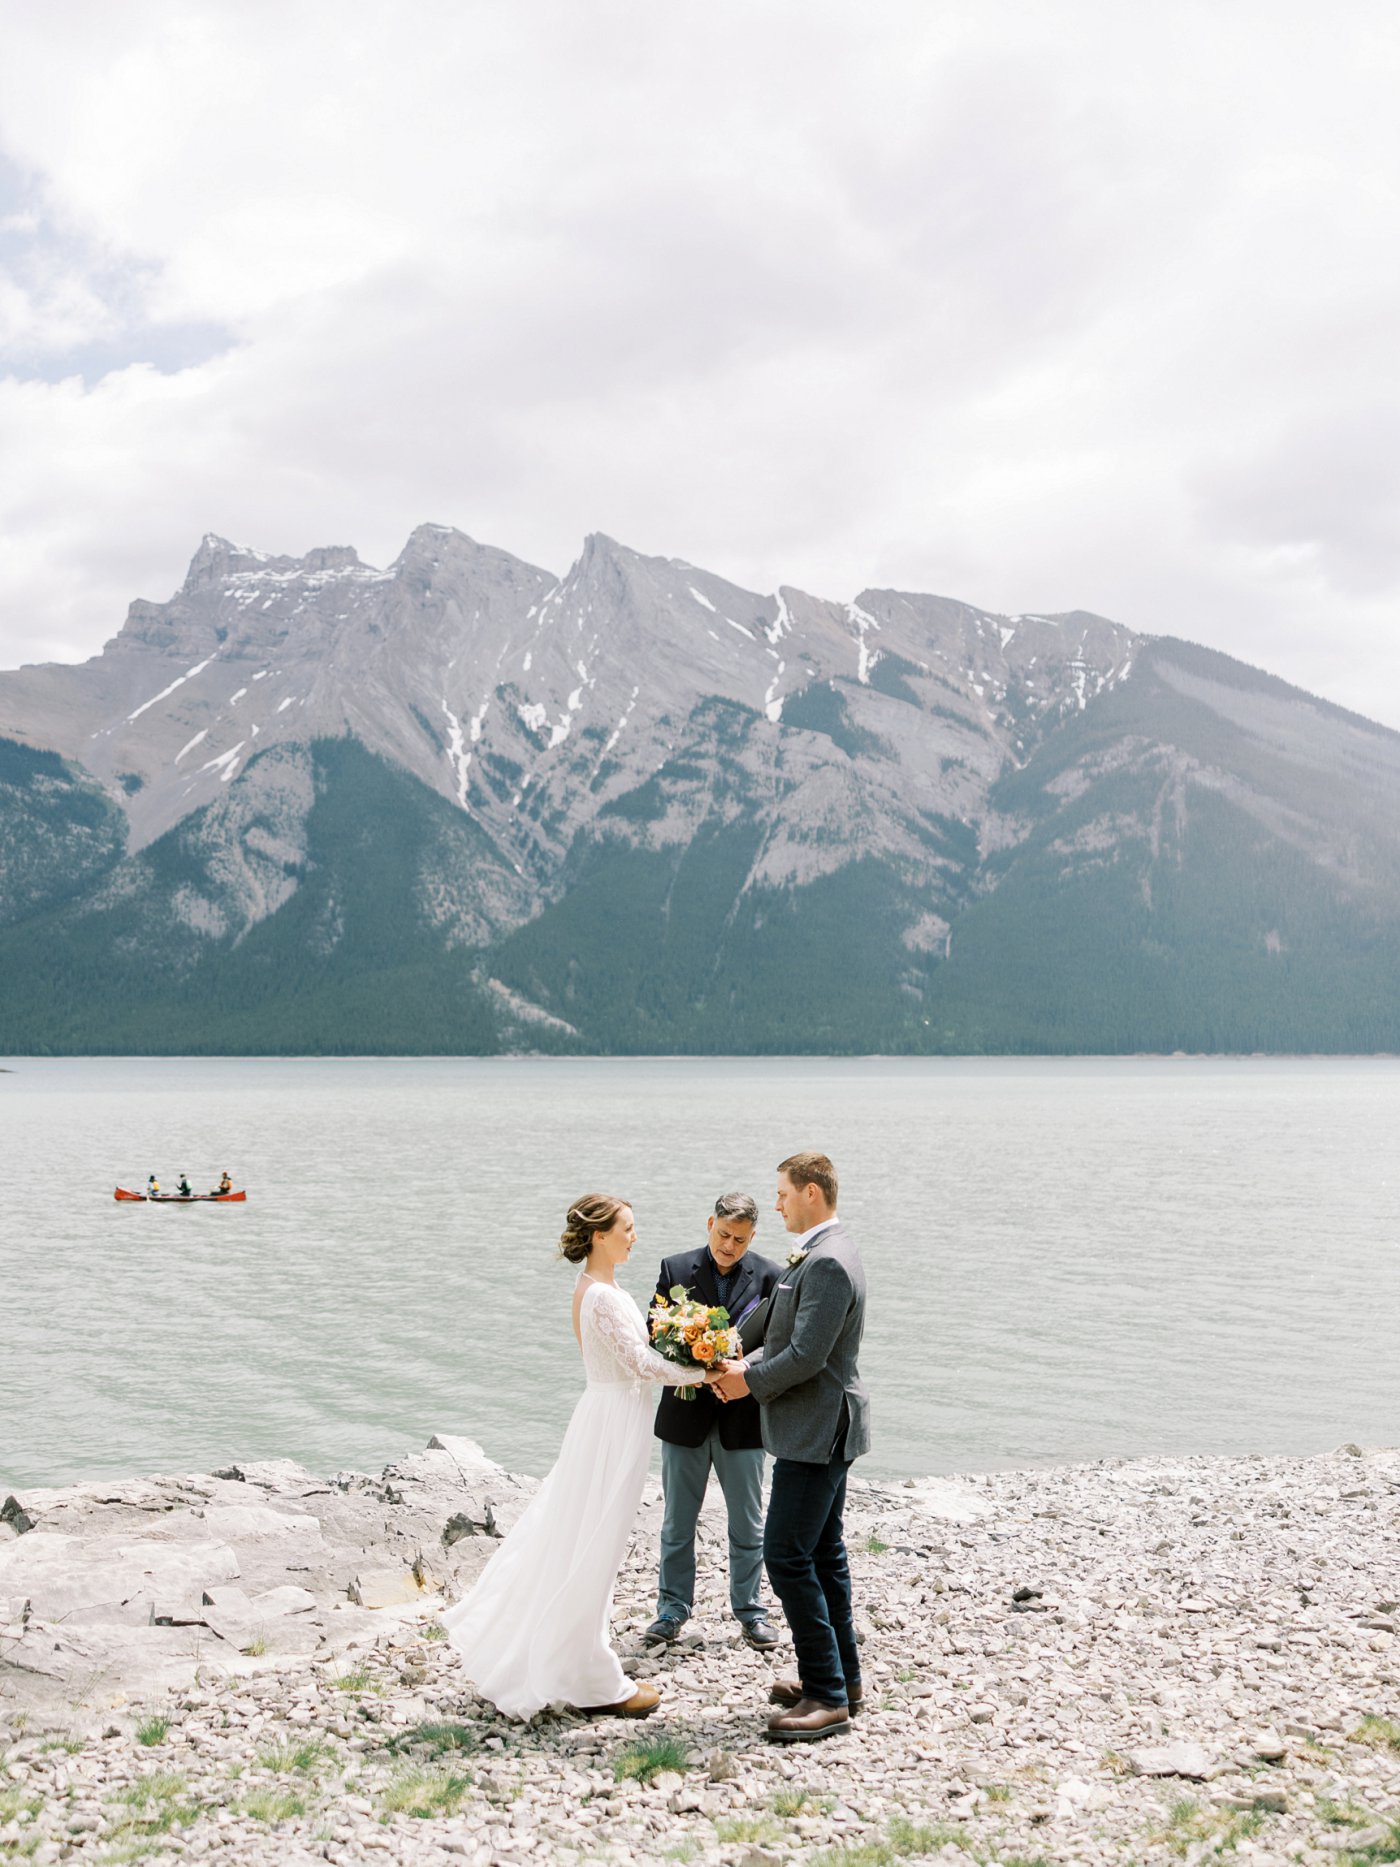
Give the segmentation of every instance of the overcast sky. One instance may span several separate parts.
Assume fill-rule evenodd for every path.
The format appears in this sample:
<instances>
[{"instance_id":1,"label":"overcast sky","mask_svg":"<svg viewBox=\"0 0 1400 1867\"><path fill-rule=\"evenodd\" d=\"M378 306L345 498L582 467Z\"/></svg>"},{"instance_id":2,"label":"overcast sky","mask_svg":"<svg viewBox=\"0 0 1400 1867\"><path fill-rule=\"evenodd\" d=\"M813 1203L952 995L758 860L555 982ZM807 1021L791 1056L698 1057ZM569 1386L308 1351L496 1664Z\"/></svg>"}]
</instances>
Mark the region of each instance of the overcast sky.
<instances>
[{"instance_id":1,"label":"overcast sky","mask_svg":"<svg viewBox=\"0 0 1400 1867\"><path fill-rule=\"evenodd\" d=\"M131 597L168 597L206 530L274 552L345 542L383 564L418 522L446 522L561 572L593 529L766 591L783 582L844 600L868 585L934 591L1006 611L1090 608L1139 628L1203 640L1400 727L1400 10L1392 0L1211 0L1148 8L1111 0L668 0L122 0L0 1L0 664L86 657L119 627Z\"/></svg>"}]
</instances>

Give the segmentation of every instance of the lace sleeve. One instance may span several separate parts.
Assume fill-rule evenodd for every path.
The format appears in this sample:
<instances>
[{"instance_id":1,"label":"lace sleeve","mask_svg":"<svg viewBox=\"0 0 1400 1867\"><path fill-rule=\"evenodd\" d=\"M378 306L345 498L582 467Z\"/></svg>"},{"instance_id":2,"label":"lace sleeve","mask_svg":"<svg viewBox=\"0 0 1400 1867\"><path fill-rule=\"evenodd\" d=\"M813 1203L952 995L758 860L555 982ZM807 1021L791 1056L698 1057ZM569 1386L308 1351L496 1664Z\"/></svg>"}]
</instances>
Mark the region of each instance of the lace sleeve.
<instances>
[{"instance_id":1,"label":"lace sleeve","mask_svg":"<svg viewBox=\"0 0 1400 1867\"><path fill-rule=\"evenodd\" d=\"M703 1373L695 1369L684 1369L669 1362L648 1346L639 1328L639 1319L623 1295L601 1285L595 1288L592 1302L587 1305L587 1323L616 1362L630 1375L636 1378L659 1381L674 1386L703 1384Z\"/></svg>"}]
</instances>

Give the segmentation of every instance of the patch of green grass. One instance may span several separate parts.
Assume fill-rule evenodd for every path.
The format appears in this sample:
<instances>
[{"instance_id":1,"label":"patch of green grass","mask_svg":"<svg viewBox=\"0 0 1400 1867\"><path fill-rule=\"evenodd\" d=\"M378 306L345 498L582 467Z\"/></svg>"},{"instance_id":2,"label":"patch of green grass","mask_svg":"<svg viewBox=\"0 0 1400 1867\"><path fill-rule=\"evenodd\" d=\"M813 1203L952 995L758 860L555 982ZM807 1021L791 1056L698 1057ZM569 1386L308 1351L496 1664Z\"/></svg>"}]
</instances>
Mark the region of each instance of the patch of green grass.
<instances>
[{"instance_id":1,"label":"patch of green grass","mask_svg":"<svg viewBox=\"0 0 1400 1867\"><path fill-rule=\"evenodd\" d=\"M773 1842L781 1838L782 1832L777 1822L767 1816L729 1818L716 1823L716 1836L722 1842L742 1842L761 1845Z\"/></svg>"},{"instance_id":2,"label":"patch of green grass","mask_svg":"<svg viewBox=\"0 0 1400 1867\"><path fill-rule=\"evenodd\" d=\"M153 1804L164 1805L173 1804L187 1789L187 1778L182 1772L160 1771L142 1777L118 1791L111 1798L112 1802L138 1808Z\"/></svg>"},{"instance_id":3,"label":"patch of green grass","mask_svg":"<svg viewBox=\"0 0 1400 1867\"><path fill-rule=\"evenodd\" d=\"M267 1640L263 1634L256 1634L245 1644L241 1650L245 1656L254 1657L263 1657L267 1651Z\"/></svg>"},{"instance_id":4,"label":"patch of green grass","mask_svg":"<svg viewBox=\"0 0 1400 1867\"><path fill-rule=\"evenodd\" d=\"M994 1803L1008 1803L1012 1797L1012 1791L1009 1785L997 1783L987 1784L984 1792L989 1802Z\"/></svg>"},{"instance_id":5,"label":"patch of green grass","mask_svg":"<svg viewBox=\"0 0 1400 1867\"><path fill-rule=\"evenodd\" d=\"M889 1545L873 1534L866 1539L864 1546L866 1552L873 1555L881 1555L888 1552Z\"/></svg>"},{"instance_id":6,"label":"patch of green grass","mask_svg":"<svg viewBox=\"0 0 1400 1867\"><path fill-rule=\"evenodd\" d=\"M878 1841L825 1848L813 1857L812 1867L896 1867L898 1857L887 1842Z\"/></svg>"},{"instance_id":7,"label":"patch of green grass","mask_svg":"<svg viewBox=\"0 0 1400 1867\"><path fill-rule=\"evenodd\" d=\"M925 1855L936 1851L949 1844L967 1848L970 1844L966 1831L958 1825L942 1823L929 1826L917 1826L904 1817L895 1817L889 1822L888 1833L889 1843L897 1856L904 1857Z\"/></svg>"},{"instance_id":8,"label":"patch of green grass","mask_svg":"<svg viewBox=\"0 0 1400 1867\"><path fill-rule=\"evenodd\" d=\"M665 1851L662 1858L666 1860L682 1863L689 1863L695 1860L700 1851L698 1842L692 1838L686 1838Z\"/></svg>"},{"instance_id":9,"label":"patch of green grass","mask_svg":"<svg viewBox=\"0 0 1400 1867\"><path fill-rule=\"evenodd\" d=\"M285 1742L259 1754L257 1762L261 1769L277 1774L299 1773L309 1774L333 1757L334 1753L330 1745L321 1740L303 1740L299 1742Z\"/></svg>"},{"instance_id":10,"label":"patch of green grass","mask_svg":"<svg viewBox=\"0 0 1400 1867\"><path fill-rule=\"evenodd\" d=\"M772 1806L776 1815L785 1818L794 1817L806 1807L810 1798L810 1792L805 1789L781 1789L775 1793L772 1799Z\"/></svg>"},{"instance_id":11,"label":"patch of green grass","mask_svg":"<svg viewBox=\"0 0 1400 1867\"><path fill-rule=\"evenodd\" d=\"M1384 1838L1361 1848L1349 1850L1341 1854L1340 1859L1345 1867L1380 1867L1380 1863L1392 1863L1400 1861L1400 1820L1386 1818L1382 1824L1389 1830Z\"/></svg>"},{"instance_id":12,"label":"patch of green grass","mask_svg":"<svg viewBox=\"0 0 1400 1867\"><path fill-rule=\"evenodd\" d=\"M348 1669L332 1681L336 1688L351 1694L361 1694L380 1691L369 1668L361 1663Z\"/></svg>"},{"instance_id":13,"label":"patch of green grass","mask_svg":"<svg viewBox=\"0 0 1400 1867\"><path fill-rule=\"evenodd\" d=\"M1382 1716L1367 1714L1349 1735L1349 1741L1400 1754L1400 1724Z\"/></svg>"},{"instance_id":14,"label":"patch of green grass","mask_svg":"<svg viewBox=\"0 0 1400 1867\"><path fill-rule=\"evenodd\" d=\"M897 1682L906 1684L914 1681L917 1676L916 1668L906 1666L897 1670L895 1677Z\"/></svg>"},{"instance_id":15,"label":"patch of green grass","mask_svg":"<svg viewBox=\"0 0 1400 1867\"><path fill-rule=\"evenodd\" d=\"M84 1740L71 1733L52 1736L41 1745L41 1752L48 1753L60 1750L70 1755L77 1754L84 1749Z\"/></svg>"},{"instance_id":16,"label":"patch of green grass","mask_svg":"<svg viewBox=\"0 0 1400 1867\"><path fill-rule=\"evenodd\" d=\"M25 1790L17 1788L0 1789L0 1827L16 1820L22 1815L29 1819L35 1818L44 1805L42 1799Z\"/></svg>"},{"instance_id":17,"label":"patch of green grass","mask_svg":"<svg viewBox=\"0 0 1400 1867\"><path fill-rule=\"evenodd\" d=\"M381 1792L380 1803L385 1814L403 1814L423 1818L454 1814L470 1790L473 1780L469 1772L440 1764L412 1765L402 1769Z\"/></svg>"},{"instance_id":18,"label":"patch of green grass","mask_svg":"<svg viewBox=\"0 0 1400 1867\"><path fill-rule=\"evenodd\" d=\"M428 1642L443 1642L446 1638L446 1630L438 1621L433 1621L426 1624L421 1631L421 1638Z\"/></svg>"},{"instance_id":19,"label":"patch of green grass","mask_svg":"<svg viewBox=\"0 0 1400 1867\"><path fill-rule=\"evenodd\" d=\"M458 1722L429 1721L421 1723L395 1735L387 1748L396 1753L412 1749L427 1749L432 1757L454 1754L465 1755L473 1754L479 1747L480 1736L472 1726Z\"/></svg>"},{"instance_id":20,"label":"patch of green grass","mask_svg":"<svg viewBox=\"0 0 1400 1867\"><path fill-rule=\"evenodd\" d=\"M818 1795L808 1789L775 1791L772 1801L774 1812L782 1817L791 1817L800 1813L810 1815L829 1815L837 1805L838 1799L832 1795Z\"/></svg>"},{"instance_id":21,"label":"patch of green grass","mask_svg":"<svg viewBox=\"0 0 1400 1867\"><path fill-rule=\"evenodd\" d=\"M255 1791L245 1798L241 1806L244 1813L253 1819L271 1825L298 1818L305 1813L305 1803L301 1796L290 1790L267 1789Z\"/></svg>"},{"instance_id":22,"label":"patch of green grass","mask_svg":"<svg viewBox=\"0 0 1400 1867\"><path fill-rule=\"evenodd\" d=\"M1101 1766L1115 1777L1124 1778L1134 1774L1132 1763L1124 1754L1110 1748L1101 1755Z\"/></svg>"},{"instance_id":23,"label":"patch of green grass","mask_svg":"<svg viewBox=\"0 0 1400 1867\"><path fill-rule=\"evenodd\" d=\"M1361 1827L1369 1825L1378 1818L1354 1803L1340 1804L1328 1797L1318 1797L1315 1808L1318 1818L1326 1824L1335 1827Z\"/></svg>"},{"instance_id":24,"label":"patch of green grass","mask_svg":"<svg viewBox=\"0 0 1400 1867\"><path fill-rule=\"evenodd\" d=\"M1183 1856L1208 1843L1210 1853L1219 1854L1231 1850L1242 1840L1258 1833L1267 1818L1261 1811L1236 1812L1211 1808L1190 1797L1183 1797L1174 1802L1168 1811L1165 1827L1151 1836L1153 1843L1167 1847L1170 1852Z\"/></svg>"},{"instance_id":25,"label":"patch of green grass","mask_svg":"<svg viewBox=\"0 0 1400 1867\"><path fill-rule=\"evenodd\" d=\"M613 1759L614 1778L619 1781L632 1779L648 1784L661 1771L685 1772L687 1748L675 1738L663 1737L647 1740L636 1740L624 1746Z\"/></svg>"},{"instance_id":26,"label":"patch of green grass","mask_svg":"<svg viewBox=\"0 0 1400 1867\"><path fill-rule=\"evenodd\" d=\"M135 1735L138 1743L146 1747L152 1747L162 1744L168 1736L172 1722L169 1716L161 1714L155 1714L143 1721L136 1729Z\"/></svg>"},{"instance_id":27,"label":"patch of green grass","mask_svg":"<svg viewBox=\"0 0 1400 1867\"><path fill-rule=\"evenodd\" d=\"M971 1851L971 1844L965 1830L953 1823L919 1827L903 1817L895 1817L890 1822L886 1838L826 1848L814 1857L813 1867L899 1867L899 1863L915 1857L931 1854L950 1844ZM1006 1857L998 1855L1003 1867L1014 1867Z\"/></svg>"},{"instance_id":28,"label":"patch of green grass","mask_svg":"<svg viewBox=\"0 0 1400 1867\"><path fill-rule=\"evenodd\" d=\"M105 1840L117 1846L131 1847L168 1832L175 1826L189 1826L204 1812L200 1800L188 1797L187 1778L180 1772L155 1772L118 1791L109 1799L110 1803L124 1810L113 1823Z\"/></svg>"}]
</instances>

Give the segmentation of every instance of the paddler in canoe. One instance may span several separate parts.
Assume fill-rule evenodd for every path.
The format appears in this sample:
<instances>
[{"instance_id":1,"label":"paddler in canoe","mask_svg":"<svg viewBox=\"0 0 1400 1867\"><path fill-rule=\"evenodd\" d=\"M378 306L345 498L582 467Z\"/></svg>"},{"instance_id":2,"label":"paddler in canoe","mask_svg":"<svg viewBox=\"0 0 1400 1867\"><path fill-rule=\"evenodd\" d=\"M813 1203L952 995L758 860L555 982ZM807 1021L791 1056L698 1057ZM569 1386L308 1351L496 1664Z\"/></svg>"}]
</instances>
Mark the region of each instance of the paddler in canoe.
<instances>
[{"instance_id":1,"label":"paddler in canoe","mask_svg":"<svg viewBox=\"0 0 1400 1867\"><path fill-rule=\"evenodd\" d=\"M157 1176L153 1173L148 1176L146 1191L146 1199L155 1199L160 1197L160 1188Z\"/></svg>"},{"instance_id":2,"label":"paddler in canoe","mask_svg":"<svg viewBox=\"0 0 1400 1867\"><path fill-rule=\"evenodd\" d=\"M227 1170L223 1171L218 1185L214 1190L214 1195L220 1197L227 1196L233 1189L233 1183Z\"/></svg>"},{"instance_id":3,"label":"paddler in canoe","mask_svg":"<svg viewBox=\"0 0 1400 1867\"><path fill-rule=\"evenodd\" d=\"M193 1190L186 1173L182 1170L177 1183L177 1192L179 1197L187 1199L193 1197Z\"/></svg>"}]
</instances>

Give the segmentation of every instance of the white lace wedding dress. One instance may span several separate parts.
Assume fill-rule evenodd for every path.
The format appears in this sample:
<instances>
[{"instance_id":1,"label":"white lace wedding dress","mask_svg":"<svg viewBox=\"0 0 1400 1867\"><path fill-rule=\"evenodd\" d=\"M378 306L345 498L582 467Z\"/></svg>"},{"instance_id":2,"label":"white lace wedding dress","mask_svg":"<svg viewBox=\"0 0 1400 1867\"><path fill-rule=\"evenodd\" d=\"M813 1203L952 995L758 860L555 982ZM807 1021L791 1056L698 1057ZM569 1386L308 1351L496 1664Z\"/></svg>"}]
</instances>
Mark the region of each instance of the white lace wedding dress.
<instances>
[{"instance_id":1,"label":"white lace wedding dress","mask_svg":"<svg viewBox=\"0 0 1400 1867\"><path fill-rule=\"evenodd\" d=\"M635 1300L617 1286L595 1280L586 1272L578 1325L588 1385L574 1408L556 1464L471 1591L440 1618L480 1694L509 1716L526 1720L548 1705L603 1706L625 1700L633 1689L608 1641L613 1589L641 1499L652 1443L652 1383L693 1384L697 1376L664 1360L651 1347Z\"/></svg>"}]
</instances>

